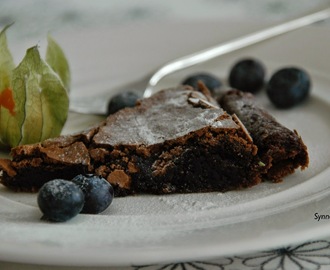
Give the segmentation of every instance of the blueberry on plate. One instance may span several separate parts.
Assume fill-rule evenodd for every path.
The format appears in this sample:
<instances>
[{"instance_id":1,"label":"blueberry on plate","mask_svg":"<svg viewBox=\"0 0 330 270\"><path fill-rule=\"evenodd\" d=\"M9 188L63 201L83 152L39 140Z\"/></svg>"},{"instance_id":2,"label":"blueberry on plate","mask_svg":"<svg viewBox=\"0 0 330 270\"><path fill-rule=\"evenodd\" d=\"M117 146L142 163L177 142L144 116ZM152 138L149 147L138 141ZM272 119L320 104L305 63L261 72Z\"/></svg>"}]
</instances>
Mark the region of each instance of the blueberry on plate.
<instances>
[{"instance_id":1,"label":"blueberry on plate","mask_svg":"<svg viewBox=\"0 0 330 270\"><path fill-rule=\"evenodd\" d=\"M121 109L128 107L134 107L139 97L136 93L128 91L128 92L119 93L111 98L108 104L107 111L108 115L112 114L120 110Z\"/></svg>"},{"instance_id":2,"label":"blueberry on plate","mask_svg":"<svg viewBox=\"0 0 330 270\"><path fill-rule=\"evenodd\" d=\"M274 105L279 108L290 108L300 103L305 100L308 96L310 92L311 85L311 81L309 75L303 70L299 68L293 67L287 67L279 70L272 75L266 87L266 91L269 98Z\"/></svg>"},{"instance_id":3,"label":"blueberry on plate","mask_svg":"<svg viewBox=\"0 0 330 270\"><path fill-rule=\"evenodd\" d=\"M50 221L59 222L63 222L68 220L79 214L83 207L84 203L84 195L81 189L75 184L69 181L60 179L54 179L44 184L39 191L38 195L37 200L38 205L43 215L42 219Z\"/></svg>"},{"instance_id":4,"label":"blueberry on plate","mask_svg":"<svg viewBox=\"0 0 330 270\"><path fill-rule=\"evenodd\" d=\"M213 75L208 73L196 73L189 76L182 81L182 85L188 85L196 89L198 86L198 81L202 81L205 85L210 91L213 96L217 96L219 93L220 88L222 84L220 80L220 79Z\"/></svg>"},{"instance_id":5,"label":"blueberry on plate","mask_svg":"<svg viewBox=\"0 0 330 270\"><path fill-rule=\"evenodd\" d=\"M229 85L234 88L242 91L247 92L255 93L261 89L264 85L266 71L264 65L259 61L255 59L249 58L248 59L244 59L237 62L234 65L231 69L229 75Z\"/></svg>"},{"instance_id":6,"label":"blueberry on plate","mask_svg":"<svg viewBox=\"0 0 330 270\"><path fill-rule=\"evenodd\" d=\"M83 192L85 196L85 201L84 206L81 213L93 214L97 214L103 212L110 205L112 201L114 196L114 192L113 188L110 183L101 177L90 174L85 175L78 175L72 179L72 182L79 186Z\"/></svg>"}]
</instances>

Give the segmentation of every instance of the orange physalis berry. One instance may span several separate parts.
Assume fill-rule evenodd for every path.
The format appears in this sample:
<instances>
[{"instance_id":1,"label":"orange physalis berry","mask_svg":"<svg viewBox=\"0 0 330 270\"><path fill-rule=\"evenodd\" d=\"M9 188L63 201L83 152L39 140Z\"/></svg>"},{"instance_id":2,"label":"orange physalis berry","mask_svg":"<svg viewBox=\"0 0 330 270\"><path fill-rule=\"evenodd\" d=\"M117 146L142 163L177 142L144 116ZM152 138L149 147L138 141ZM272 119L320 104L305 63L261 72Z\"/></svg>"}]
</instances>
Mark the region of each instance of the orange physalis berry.
<instances>
[{"instance_id":1,"label":"orange physalis berry","mask_svg":"<svg viewBox=\"0 0 330 270\"><path fill-rule=\"evenodd\" d=\"M5 88L0 94L0 108L1 106L7 109L10 113L10 114L14 116L15 114L15 110L14 112L15 106L15 102L13 98L13 96L12 89L8 88Z\"/></svg>"}]
</instances>

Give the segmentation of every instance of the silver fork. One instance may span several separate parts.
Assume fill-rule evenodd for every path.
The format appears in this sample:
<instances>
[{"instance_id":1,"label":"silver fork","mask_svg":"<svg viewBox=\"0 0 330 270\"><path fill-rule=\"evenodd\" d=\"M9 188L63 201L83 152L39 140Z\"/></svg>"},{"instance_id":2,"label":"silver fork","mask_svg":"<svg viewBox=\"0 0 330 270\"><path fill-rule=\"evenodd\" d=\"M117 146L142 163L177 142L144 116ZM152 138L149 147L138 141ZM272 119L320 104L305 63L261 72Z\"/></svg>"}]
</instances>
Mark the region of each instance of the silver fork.
<instances>
[{"instance_id":1,"label":"silver fork","mask_svg":"<svg viewBox=\"0 0 330 270\"><path fill-rule=\"evenodd\" d=\"M326 19L330 17L330 7L326 7L326 8L274 26L235 39L195 53L179 58L164 65L158 69L153 73L146 76L139 80L121 86L120 88L114 89L116 93L128 90L143 93L144 98L149 97L157 91L155 87L159 82L164 77L175 72L207 61L225 54L227 54L252 45L283 34ZM87 114L96 114L105 115L107 112L107 106L110 96L108 91L102 95L96 96L93 100L85 98L71 100L70 105L70 111Z\"/></svg>"}]
</instances>

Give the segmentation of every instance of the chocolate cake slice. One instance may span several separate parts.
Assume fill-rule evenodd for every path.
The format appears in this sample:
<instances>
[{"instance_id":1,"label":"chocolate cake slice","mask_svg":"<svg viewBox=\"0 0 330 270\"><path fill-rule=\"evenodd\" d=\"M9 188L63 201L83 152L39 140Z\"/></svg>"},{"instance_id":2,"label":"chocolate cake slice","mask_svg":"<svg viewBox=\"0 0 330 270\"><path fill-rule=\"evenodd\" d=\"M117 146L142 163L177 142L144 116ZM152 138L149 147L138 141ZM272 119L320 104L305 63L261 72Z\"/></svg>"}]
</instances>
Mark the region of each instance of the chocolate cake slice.
<instances>
[{"instance_id":1,"label":"chocolate cake slice","mask_svg":"<svg viewBox=\"0 0 330 270\"><path fill-rule=\"evenodd\" d=\"M271 181L276 182L281 181L283 177L294 172L298 168L304 169L308 166L309 160L307 148L298 134L296 130L292 131L282 125L264 109L258 105L253 95L249 93L236 90L230 90L219 99L220 106L229 113L237 115L249 132L258 148L258 155L263 163L265 164L265 171L263 177Z\"/></svg>"},{"instance_id":2,"label":"chocolate cake slice","mask_svg":"<svg viewBox=\"0 0 330 270\"><path fill-rule=\"evenodd\" d=\"M222 191L241 189L253 186L261 182L260 172L264 169L257 154L257 148L249 134L236 116L231 116L217 106L215 101L210 98L208 92L204 87L199 92L188 87L182 87L175 89L162 90L151 97L138 102L135 107L122 110L110 116L103 122L97 126L79 134L64 136L31 145L18 146L11 151L12 159L0 159L0 180L2 184L14 190L37 191L45 182L55 178L71 179L78 174L85 173L93 173L104 177L113 185L117 196L123 196L133 194L159 194Z\"/></svg>"}]
</instances>

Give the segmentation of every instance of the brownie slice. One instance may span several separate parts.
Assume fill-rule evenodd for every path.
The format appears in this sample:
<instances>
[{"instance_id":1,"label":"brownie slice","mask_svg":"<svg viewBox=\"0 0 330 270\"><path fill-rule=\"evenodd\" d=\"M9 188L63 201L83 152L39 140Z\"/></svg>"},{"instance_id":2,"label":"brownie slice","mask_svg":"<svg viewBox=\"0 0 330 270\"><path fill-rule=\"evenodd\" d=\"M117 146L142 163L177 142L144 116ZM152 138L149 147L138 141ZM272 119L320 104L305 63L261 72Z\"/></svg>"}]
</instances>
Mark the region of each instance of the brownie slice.
<instances>
[{"instance_id":1,"label":"brownie slice","mask_svg":"<svg viewBox=\"0 0 330 270\"><path fill-rule=\"evenodd\" d=\"M274 182L278 182L282 180L283 177L294 172L298 168L304 169L308 166L309 160L307 148L298 134L296 130L292 131L282 125L264 109L259 106L251 93L243 92L236 90L230 90L219 99L220 106L229 113L237 115L249 132L258 148L258 154L265 166L265 171L263 177Z\"/></svg>"},{"instance_id":2,"label":"brownie slice","mask_svg":"<svg viewBox=\"0 0 330 270\"><path fill-rule=\"evenodd\" d=\"M160 91L151 97L138 102L135 107L122 110L110 116L98 126L81 133L47 140L37 144L19 146L11 150L12 160L1 158L0 163L1 174L0 179L1 183L13 190L36 191L47 181L56 178L70 179L81 173L94 173L107 179L114 187L116 196L123 196L133 194L158 194L204 192L217 191L221 192L251 187L261 182L260 171L260 161L257 155L257 148L237 117L231 116L217 106L215 101L210 98L208 91L202 87L199 92L189 87L181 87Z\"/></svg>"}]
</instances>

